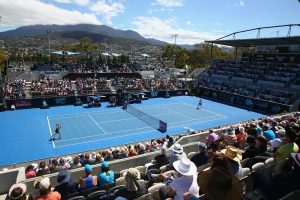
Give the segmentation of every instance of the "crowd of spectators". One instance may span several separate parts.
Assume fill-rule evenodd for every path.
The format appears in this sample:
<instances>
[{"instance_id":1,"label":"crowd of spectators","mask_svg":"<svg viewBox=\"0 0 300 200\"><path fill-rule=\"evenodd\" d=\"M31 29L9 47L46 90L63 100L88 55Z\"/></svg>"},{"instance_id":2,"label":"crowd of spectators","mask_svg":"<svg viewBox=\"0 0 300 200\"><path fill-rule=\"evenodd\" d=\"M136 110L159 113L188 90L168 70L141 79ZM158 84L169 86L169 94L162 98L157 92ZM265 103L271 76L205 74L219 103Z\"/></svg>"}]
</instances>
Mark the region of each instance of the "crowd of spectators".
<instances>
[{"instance_id":1,"label":"crowd of spectators","mask_svg":"<svg viewBox=\"0 0 300 200\"><path fill-rule=\"evenodd\" d=\"M150 186L161 183L169 184L167 188L163 187L158 191L162 199L170 198L175 199L196 199L202 194L211 199L241 199L243 194L242 181L244 168L252 168L257 163L272 159L275 167L272 168L272 178L261 171L253 171L252 176L254 189L260 188L259 192L244 194L246 198L250 196L262 197L266 199L278 199L291 192L300 188L298 183L300 172L299 150L300 140L300 126L299 113L289 113L291 114L280 115L247 121L237 124L210 129L206 139L198 143L199 151L190 153L186 155L181 145L177 143L175 138L168 137L134 145L126 145L84 155L80 154L74 157L62 157L37 164L33 163L26 168L26 178L39 177L34 184L36 191L30 194L35 199L46 199L50 198L60 199L72 193L92 188L107 189L114 187L116 180L120 177L124 177L125 187L120 187L112 193L104 194L114 198L121 197L128 199L133 199L145 194ZM148 171L141 172L135 168L130 168L121 173L110 170L108 161L136 156L154 151L161 151L152 162L147 164ZM11 187L9 194L10 199L21 199L19 197L29 195L26 190L26 185L18 183ZM69 169L79 168L84 166L84 173L79 180L71 180L71 175ZM51 191L51 183L46 174L58 172L57 181L57 186ZM101 164L101 170L98 175L93 173L93 164ZM198 171L199 167L208 166L209 163L209 169ZM148 183L140 185L141 181ZM165 152L169 148L168 154Z\"/></svg>"},{"instance_id":2,"label":"crowd of spectators","mask_svg":"<svg viewBox=\"0 0 300 200\"><path fill-rule=\"evenodd\" d=\"M89 94L106 93L110 93L111 91L111 90L107 84L107 82L106 78L101 77L99 78L85 78L87 79L78 78L75 80L76 90L78 93L79 94Z\"/></svg>"},{"instance_id":3,"label":"crowd of spectators","mask_svg":"<svg viewBox=\"0 0 300 200\"><path fill-rule=\"evenodd\" d=\"M18 79L17 80L11 81L10 80L7 82L5 92L6 90L6 98L12 99L25 98L26 96L25 92L26 80Z\"/></svg>"},{"instance_id":4,"label":"crowd of spectators","mask_svg":"<svg viewBox=\"0 0 300 200\"><path fill-rule=\"evenodd\" d=\"M112 86L114 86L118 91L118 89L125 90L137 90L141 91L142 89L142 80L138 78L131 78L117 77L113 79L112 80Z\"/></svg>"},{"instance_id":5,"label":"crowd of spectators","mask_svg":"<svg viewBox=\"0 0 300 200\"><path fill-rule=\"evenodd\" d=\"M32 81L31 89L31 93L33 97L46 96L61 96L74 95L75 90L73 86L71 81L66 79L62 80L55 80L53 79L49 76L41 75L39 80L37 81Z\"/></svg>"}]
</instances>

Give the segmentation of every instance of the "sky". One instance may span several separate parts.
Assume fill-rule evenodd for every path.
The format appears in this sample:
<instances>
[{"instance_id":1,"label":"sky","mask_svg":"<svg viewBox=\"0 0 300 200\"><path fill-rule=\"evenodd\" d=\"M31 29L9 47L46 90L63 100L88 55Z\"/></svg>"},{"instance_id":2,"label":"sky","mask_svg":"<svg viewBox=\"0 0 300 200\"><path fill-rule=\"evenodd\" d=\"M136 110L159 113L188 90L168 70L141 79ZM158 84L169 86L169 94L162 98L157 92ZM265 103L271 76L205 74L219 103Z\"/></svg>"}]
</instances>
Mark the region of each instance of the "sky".
<instances>
[{"instance_id":1,"label":"sky","mask_svg":"<svg viewBox=\"0 0 300 200\"><path fill-rule=\"evenodd\" d=\"M0 0L0 32L14 29L21 26L39 24L57 24L61 25L70 24L89 24L106 25L118 29L135 31L147 38L153 38L172 43L176 42L174 36L177 33L176 44L191 44L200 43L206 40L213 40L234 32L249 29L260 27L300 23L300 0ZM261 31L261 37L267 37L286 36L289 28L279 28L277 29L267 29ZM250 38L256 37L257 33L256 31L243 34L236 35L237 39L245 37ZM292 35L300 35L300 27L294 27L292 30Z\"/></svg>"}]
</instances>

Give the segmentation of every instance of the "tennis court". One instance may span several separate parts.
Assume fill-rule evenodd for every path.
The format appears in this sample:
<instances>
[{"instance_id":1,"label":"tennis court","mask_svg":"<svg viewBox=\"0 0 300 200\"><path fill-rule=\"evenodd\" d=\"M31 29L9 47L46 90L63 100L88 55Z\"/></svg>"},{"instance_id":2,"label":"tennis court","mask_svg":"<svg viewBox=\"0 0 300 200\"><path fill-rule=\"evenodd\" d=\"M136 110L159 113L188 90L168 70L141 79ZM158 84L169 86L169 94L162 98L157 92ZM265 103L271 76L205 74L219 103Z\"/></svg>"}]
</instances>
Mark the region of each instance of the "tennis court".
<instances>
[{"instance_id":1,"label":"tennis court","mask_svg":"<svg viewBox=\"0 0 300 200\"><path fill-rule=\"evenodd\" d=\"M248 111L203 99L203 109L197 110L196 107L200 98L187 96L180 96L167 99L161 98L157 98L144 101L140 104L132 104L133 107L144 113L167 123L168 127L166 133L162 133L148 124L159 123L154 121L146 123L142 114L140 119L126 111L122 110L121 107L108 108L105 102L101 108L91 108L87 109L82 107L69 106L53 107L44 110L40 109L31 109L0 113L1 120L0 124L2 128L1 134L2 140L2 151L0 151L0 166L4 165L21 162L85 151L142 141L157 138L165 137L166 134L173 135L184 133L189 129L199 130L231 123L234 123L264 116L264 115ZM60 123L62 139L53 141L49 140L54 133L56 123Z\"/></svg>"}]
</instances>

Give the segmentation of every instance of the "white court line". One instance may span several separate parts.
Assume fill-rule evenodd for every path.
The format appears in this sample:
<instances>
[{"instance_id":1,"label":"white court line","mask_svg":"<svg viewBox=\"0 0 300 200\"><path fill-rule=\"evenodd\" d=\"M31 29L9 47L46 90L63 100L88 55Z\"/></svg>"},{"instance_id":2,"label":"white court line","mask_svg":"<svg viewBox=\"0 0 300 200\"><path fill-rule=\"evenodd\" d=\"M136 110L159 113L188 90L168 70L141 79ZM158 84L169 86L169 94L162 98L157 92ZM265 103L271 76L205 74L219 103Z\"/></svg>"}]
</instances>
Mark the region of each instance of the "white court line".
<instances>
[{"instance_id":1,"label":"white court line","mask_svg":"<svg viewBox=\"0 0 300 200\"><path fill-rule=\"evenodd\" d=\"M129 129L121 131L112 132L104 134L99 135L99 134L82 137L79 137L65 140L61 141L57 141L57 143L66 141L70 141L75 140L88 138L98 136L114 134L114 133L127 132L137 130L144 129L148 129L151 127L149 126L145 127L144 127L133 129ZM182 121L178 122L168 123L168 125L173 124L178 124L188 122L193 122L188 124L183 124L185 125L189 125L197 123L202 123L210 121L212 121L216 120L223 119L223 117L221 118L216 118L209 120L198 122L198 120L204 119L208 119L212 117L211 115L210 117L198 118L198 119ZM141 133L153 132L153 128L151 128L151 131L146 131ZM170 127L167 128L170 129L175 128L172 126ZM183 125L179 125L174 127L179 127ZM91 140L94 141L98 141L96 140ZM196 121L194 122L191 121ZM109 137L108 139L110 139ZM75 144L77 144L76 142Z\"/></svg>"},{"instance_id":2,"label":"white court line","mask_svg":"<svg viewBox=\"0 0 300 200\"><path fill-rule=\"evenodd\" d=\"M47 117L48 125L50 132L50 134L51 140L53 136L50 124L48 116ZM53 148L55 148L55 144L53 139L52 142Z\"/></svg>"},{"instance_id":3,"label":"white court line","mask_svg":"<svg viewBox=\"0 0 300 200\"><path fill-rule=\"evenodd\" d=\"M198 122L198 120L207 119L214 117L215 116L209 116L207 117L199 118L191 120L187 120L178 122L168 123L168 125L175 124L183 123L188 122L197 121L197 123L201 123L203 122ZM102 133L101 136L103 135L108 135L116 133L132 131L137 130L144 129L148 129L152 126L146 126L148 127L144 127L133 129L128 129L121 131L111 132L103 134ZM82 137L78 137L70 139L63 140L61 141L57 141L58 144L58 142L69 141L76 140L80 139L89 138L91 137L100 136L99 134L97 134L95 135L86 136ZM215 120L223 119L223 117L221 118L216 118L212 120ZM151 128L152 130L153 132L153 128ZM205 120L204 122L206 122Z\"/></svg>"},{"instance_id":4,"label":"white court line","mask_svg":"<svg viewBox=\"0 0 300 200\"><path fill-rule=\"evenodd\" d=\"M225 118L229 118L228 117L215 112L207 110L208 109L201 109L200 112L201 110L217 115ZM182 104L186 105L190 107L194 108L194 107L188 104L182 102Z\"/></svg>"},{"instance_id":5,"label":"white court line","mask_svg":"<svg viewBox=\"0 0 300 200\"><path fill-rule=\"evenodd\" d=\"M99 125L94 119L95 118L91 118L93 117L89 115L88 117L98 126L100 130L101 130L106 134L108 133L100 126Z\"/></svg>"},{"instance_id":6,"label":"white court line","mask_svg":"<svg viewBox=\"0 0 300 200\"><path fill-rule=\"evenodd\" d=\"M183 114L177 112L169 108L165 108L168 110L170 110L177 114L190 119L193 120L194 120L194 119L190 117Z\"/></svg>"},{"instance_id":7,"label":"white court line","mask_svg":"<svg viewBox=\"0 0 300 200\"><path fill-rule=\"evenodd\" d=\"M105 140L125 137L133 135L139 135L150 132L153 132L153 130L149 131L148 131L136 133L123 135L118 136L114 137L107 138L103 138L95 140L88 141L76 143L70 144L68 145L64 145L56 147L57 148L62 148L68 146L72 146L82 144L93 142ZM221 119L224 119L222 118L218 118L220 119L216 119L208 120L200 122L201 123L210 122L208 121L213 121ZM179 126L176 126L168 128L169 129L173 129L178 127L182 127L182 125L177 125ZM200 123L198 122L195 122L186 124L184 125L191 125L196 123Z\"/></svg>"}]
</instances>

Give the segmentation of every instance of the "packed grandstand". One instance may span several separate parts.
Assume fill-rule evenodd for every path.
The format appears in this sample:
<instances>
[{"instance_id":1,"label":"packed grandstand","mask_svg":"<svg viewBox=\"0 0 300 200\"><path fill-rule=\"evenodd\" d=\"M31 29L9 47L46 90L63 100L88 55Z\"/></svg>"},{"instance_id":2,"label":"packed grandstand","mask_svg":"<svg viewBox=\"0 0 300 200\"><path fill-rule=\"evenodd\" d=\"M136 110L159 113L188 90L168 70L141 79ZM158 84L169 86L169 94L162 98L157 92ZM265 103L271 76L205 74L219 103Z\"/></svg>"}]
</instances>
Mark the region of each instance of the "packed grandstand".
<instances>
[{"instance_id":1,"label":"packed grandstand","mask_svg":"<svg viewBox=\"0 0 300 200\"><path fill-rule=\"evenodd\" d=\"M148 97L165 97L167 93L171 96L188 94L265 114L269 117L249 120L202 130L194 130L173 136L167 135L146 141L90 151L3 166L0 175L0 194L6 194L11 199L42 199L49 197L57 199L71 200L87 199L87 200L124 198L129 199L164 199L168 198L181 199L257 199L288 199L288 195L297 195L295 191L299 190L300 162L299 150L300 140L300 119L299 106L300 62L300 52L291 54L279 53L256 52L251 60L214 60L208 68L189 81L171 72L166 74L166 69L160 66L154 69L149 76L144 76L139 66L131 65L108 66L100 65L96 68L82 63L56 63L51 66L39 65L33 69L26 69L21 65L10 66L4 89L4 96L8 110L13 104L17 109L42 107L42 100L46 100L50 106L59 105L50 99L58 97L73 97L65 104L73 104L79 96L84 103L88 102L86 96L97 95L104 95L106 101L111 101L111 96L116 96L120 93L144 94ZM274 39L270 45L281 45L282 40ZM294 46L293 39L286 46ZM218 40L208 42L218 44ZM254 43L260 39L252 39ZM284 41L290 41L288 36ZM266 178L272 176L271 180Z\"/></svg>"}]
</instances>

